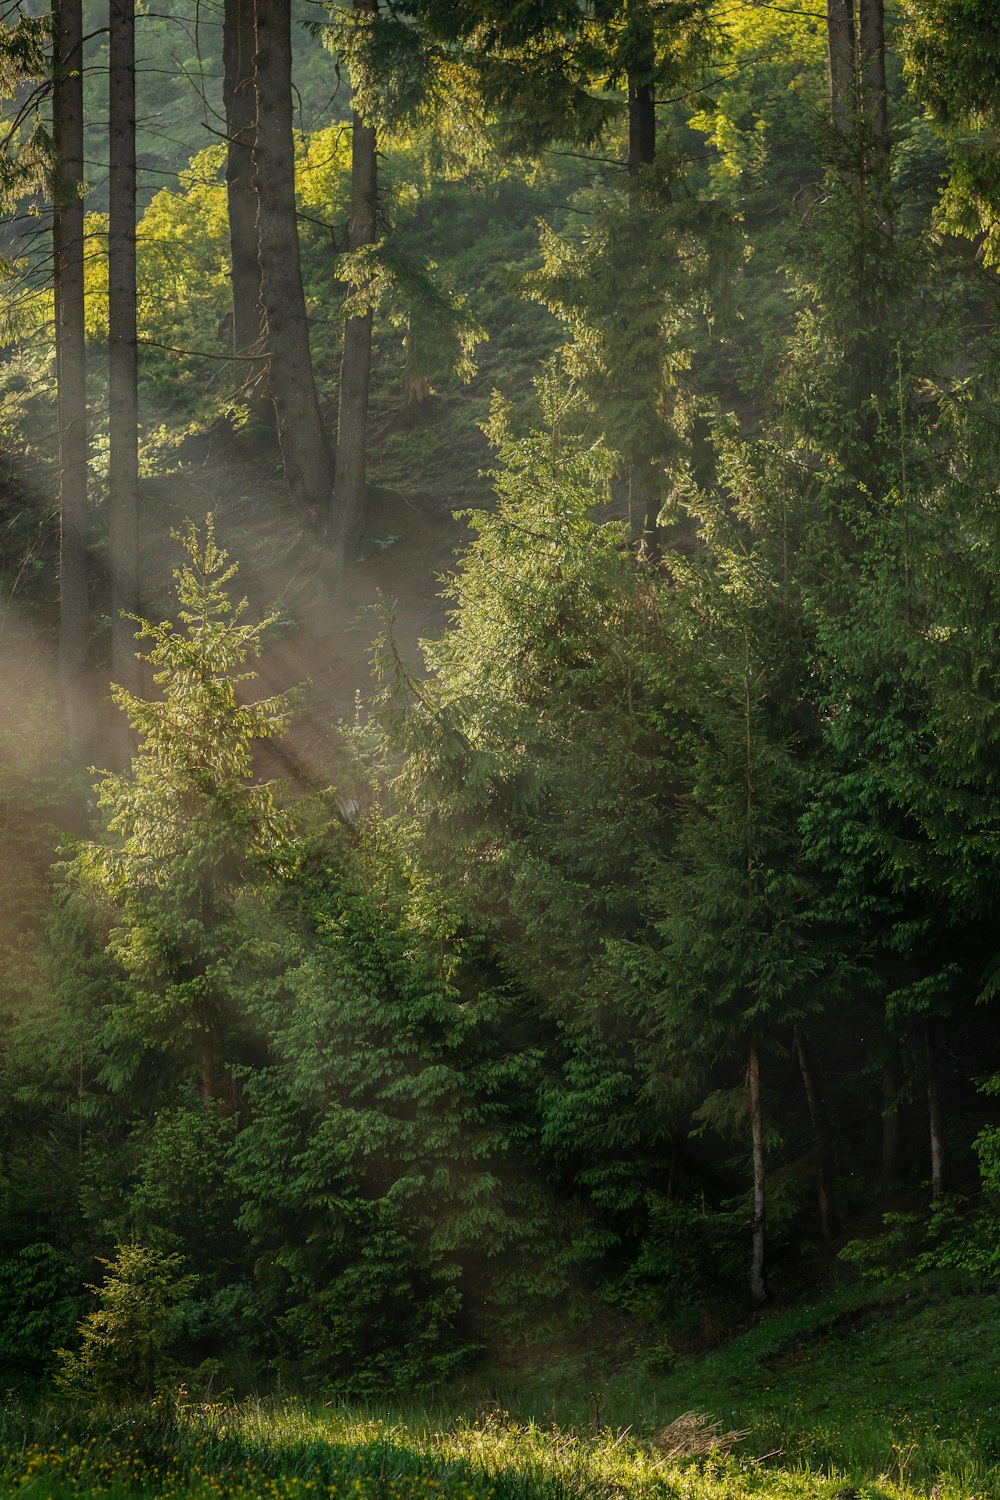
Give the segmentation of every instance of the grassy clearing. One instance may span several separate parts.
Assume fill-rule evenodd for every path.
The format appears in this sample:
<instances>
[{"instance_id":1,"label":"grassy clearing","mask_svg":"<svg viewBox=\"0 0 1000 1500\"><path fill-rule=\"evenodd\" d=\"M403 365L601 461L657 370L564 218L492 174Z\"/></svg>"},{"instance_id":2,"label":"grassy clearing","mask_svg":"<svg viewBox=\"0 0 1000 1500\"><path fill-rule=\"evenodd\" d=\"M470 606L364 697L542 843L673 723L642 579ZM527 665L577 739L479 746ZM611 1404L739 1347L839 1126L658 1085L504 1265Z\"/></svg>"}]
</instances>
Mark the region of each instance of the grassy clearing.
<instances>
[{"instance_id":1,"label":"grassy clearing","mask_svg":"<svg viewBox=\"0 0 1000 1500\"><path fill-rule=\"evenodd\" d=\"M94 1416L62 1407L6 1401L0 1428L0 1494L27 1500L59 1500L82 1495L122 1500L153 1496L183 1500L343 1497L358 1500L622 1500L785 1500L917 1500L936 1488L938 1500L1000 1495L1000 1302L996 1295L959 1297L930 1292L859 1297L857 1293L770 1317L706 1356L681 1358L666 1375L627 1370L608 1380L599 1395L605 1425L594 1431L594 1388L570 1367L536 1376L510 1392L509 1407L472 1418L453 1403L392 1413L267 1400L212 1406L173 1404ZM665 1423L692 1409L709 1412L726 1428L750 1429L729 1453L694 1423L694 1457L673 1458L653 1441Z\"/></svg>"},{"instance_id":2,"label":"grassy clearing","mask_svg":"<svg viewBox=\"0 0 1000 1500\"><path fill-rule=\"evenodd\" d=\"M750 1429L739 1450L744 1456L772 1454L781 1465L839 1472L855 1484L872 1483L885 1474L926 1491L947 1481L964 1495L1000 1494L1000 1297L995 1292L960 1294L941 1286L912 1284L893 1288L847 1288L811 1305L769 1313L745 1333L698 1357L678 1357L667 1372L654 1376L636 1366L602 1382L591 1373L590 1394L581 1401L580 1369L538 1376L518 1390L498 1388L503 1401L519 1414L575 1426L592 1419L597 1395L603 1420L614 1429L631 1424L634 1432L652 1433L686 1407L710 1412L729 1426Z\"/></svg>"}]
</instances>

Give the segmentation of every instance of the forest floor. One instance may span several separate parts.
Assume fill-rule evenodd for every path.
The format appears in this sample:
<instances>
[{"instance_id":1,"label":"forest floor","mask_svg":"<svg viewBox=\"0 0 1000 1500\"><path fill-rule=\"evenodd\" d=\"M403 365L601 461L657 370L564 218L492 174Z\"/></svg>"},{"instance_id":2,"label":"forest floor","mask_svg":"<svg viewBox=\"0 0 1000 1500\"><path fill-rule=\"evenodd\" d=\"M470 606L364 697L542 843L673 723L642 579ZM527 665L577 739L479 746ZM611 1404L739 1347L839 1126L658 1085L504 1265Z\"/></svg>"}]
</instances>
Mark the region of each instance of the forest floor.
<instances>
[{"instance_id":1,"label":"forest floor","mask_svg":"<svg viewBox=\"0 0 1000 1500\"><path fill-rule=\"evenodd\" d=\"M430 1405L360 1410L329 1400L306 1404L274 1399L212 1404L185 1399L95 1415L53 1404L26 1403L8 1392L0 1420L0 1494L35 1500L85 1495L111 1500L158 1496L195 1500L223 1497L353 1497L358 1500L667 1500L918 1500L985 1500L1000 1493L1000 1298L996 1291L964 1292L912 1283L905 1287L843 1290L807 1307L774 1311L708 1352L676 1356L667 1370L634 1364L597 1380L595 1351L499 1384L481 1375Z\"/></svg>"}]
</instances>

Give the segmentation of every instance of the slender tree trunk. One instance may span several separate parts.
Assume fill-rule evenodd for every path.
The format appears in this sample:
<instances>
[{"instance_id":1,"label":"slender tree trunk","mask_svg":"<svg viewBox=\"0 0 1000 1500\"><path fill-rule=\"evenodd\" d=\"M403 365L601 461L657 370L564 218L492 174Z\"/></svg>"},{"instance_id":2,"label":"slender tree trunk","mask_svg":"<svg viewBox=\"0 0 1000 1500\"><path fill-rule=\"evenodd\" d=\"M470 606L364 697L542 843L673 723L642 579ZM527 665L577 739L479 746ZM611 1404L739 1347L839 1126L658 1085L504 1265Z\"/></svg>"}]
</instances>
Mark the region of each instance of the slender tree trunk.
<instances>
[{"instance_id":1,"label":"slender tree trunk","mask_svg":"<svg viewBox=\"0 0 1000 1500\"><path fill-rule=\"evenodd\" d=\"M346 319L340 385L337 454L337 469L332 520L336 529L328 523L328 536L334 539L329 565L334 577L347 566L364 528L366 501L367 419L371 365L372 317L371 310ZM351 214L348 232L348 251L355 251L375 242L377 230L377 162L375 129L354 110L352 118L352 173ZM377 0L354 0L355 20L369 26L377 24Z\"/></svg>"},{"instance_id":2,"label":"slender tree trunk","mask_svg":"<svg viewBox=\"0 0 1000 1500\"><path fill-rule=\"evenodd\" d=\"M796 1023L793 1029L794 1047L798 1060L811 1119L819 1150L819 1163L817 1177L817 1189L822 1239L828 1244L836 1230L836 1217L834 1191L834 1161L833 1138L825 1104L814 1069L804 1034Z\"/></svg>"},{"instance_id":3,"label":"slender tree trunk","mask_svg":"<svg viewBox=\"0 0 1000 1500\"><path fill-rule=\"evenodd\" d=\"M136 314L136 212L134 0L110 0L110 59L109 104L110 163L109 220L109 513L112 628L112 679L134 690L139 682L133 623L122 616L139 612L138 522L138 416ZM127 757L131 745L126 725L118 746L120 759Z\"/></svg>"},{"instance_id":4,"label":"slender tree trunk","mask_svg":"<svg viewBox=\"0 0 1000 1500\"><path fill-rule=\"evenodd\" d=\"M854 129L857 94L856 72L857 44L854 0L827 0L828 79L832 122L837 133L845 137L850 135Z\"/></svg>"},{"instance_id":5,"label":"slender tree trunk","mask_svg":"<svg viewBox=\"0 0 1000 1500\"><path fill-rule=\"evenodd\" d=\"M207 1102L215 1097L215 1038L211 1026L205 1025L203 1029L202 1036L200 1064L202 1097Z\"/></svg>"},{"instance_id":6,"label":"slender tree trunk","mask_svg":"<svg viewBox=\"0 0 1000 1500\"><path fill-rule=\"evenodd\" d=\"M659 538L658 517L660 508L659 495L655 470L649 462L640 459L628 467L628 493L630 536L632 541L649 558L655 559L659 554Z\"/></svg>"},{"instance_id":7,"label":"slender tree trunk","mask_svg":"<svg viewBox=\"0 0 1000 1500\"><path fill-rule=\"evenodd\" d=\"M765 1214L766 1210L764 1134L761 1095L759 1053L755 1042L750 1043L747 1078L749 1098L752 1150L753 1184L753 1209L751 1223L751 1247L750 1290L754 1303L761 1305L770 1300L765 1278Z\"/></svg>"},{"instance_id":8,"label":"slender tree trunk","mask_svg":"<svg viewBox=\"0 0 1000 1500\"><path fill-rule=\"evenodd\" d=\"M88 761L93 745L93 685L90 680L88 654L90 633L87 570L87 427L84 304L83 103L82 0L54 0L53 131L56 158L53 227L55 327L60 528L60 594L59 671L62 701L70 740L77 759Z\"/></svg>"},{"instance_id":9,"label":"slender tree trunk","mask_svg":"<svg viewBox=\"0 0 1000 1500\"><path fill-rule=\"evenodd\" d=\"M627 141L628 193L633 212L639 216L643 208L642 171L654 164L657 141L655 90L655 42L649 0L627 0L626 15L630 63L627 81L628 124ZM630 532L633 543L641 547L648 557L657 558L659 551L658 518L660 507L660 488L654 468L643 456L634 453L628 464ZM669 198L669 192L661 187L659 196Z\"/></svg>"},{"instance_id":10,"label":"slender tree trunk","mask_svg":"<svg viewBox=\"0 0 1000 1500\"><path fill-rule=\"evenodd\" d=\"M268 357L268 390L273 402L286 482L302 518L318 528L327 514L334 480L334 461L318 404L311 359L307 318L301 276L295 197L292 104L290 0L257 0L255 19L256 54L254 68L257 114L257 138L254 183L256 193L259 258Z\"/></svg>"},{"instance_id":11,"label":"slender tree trunk","mask_svg":"<svg viewBox=\"0 0 1000 1500\"><path fill-rule=\"evenodd\" d=\"M937 1200L944 1191L945 1149L935 1040L930 1023L924 1023L924 1034L927 1074L927 1095L930 1141L931 1181L932 1199Z\"/></svg>"},{"instance_id":12,"label":"slender tree trunk","mask_svg":"<svg viewBox=\"0 0 1000 1500\"><path fill-rule=\"evenodd\" d=\"M881 1174L883 1181L891 1181L897 1175L899 1162L901 1131L899 1106L900 1084L898 1049L894 1043L892 1055L882 1066L882 1117Z\"/></svg>"},{"instance_id":13,"label":"slender tree trunk","mask_svg":"<svg viewBox=\"0 0 1000 1500\"><path fill-rule=\"evenodd\" d=\"M257 233L257 200L253 185L257 103L253 68L256 45L255 34L254 0L224 0L223 44L224 84L223 88L227 135L226 183L231 254L233 355L256 355L259 362L238 366L237 396L255 407L261 400L265 380L262 296Z\"/></svg>"}]
</instances>

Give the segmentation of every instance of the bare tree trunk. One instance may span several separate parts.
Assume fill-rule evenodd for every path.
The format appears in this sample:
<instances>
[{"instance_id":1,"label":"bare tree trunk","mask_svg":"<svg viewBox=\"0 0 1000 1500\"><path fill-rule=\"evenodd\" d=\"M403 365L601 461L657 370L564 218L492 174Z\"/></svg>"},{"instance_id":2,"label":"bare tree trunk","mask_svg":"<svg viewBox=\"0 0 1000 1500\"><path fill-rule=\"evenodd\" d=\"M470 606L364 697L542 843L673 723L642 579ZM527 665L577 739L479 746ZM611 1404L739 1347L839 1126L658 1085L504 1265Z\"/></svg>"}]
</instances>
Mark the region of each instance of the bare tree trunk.
<instances>
[{"instance_id":1,"label":"bare tree trunk","mask_svg":"<svg viewBox=\"0 0 1000 1500\"><path fill-rule=\"evenodd\" d=\"M268 357L268 388L274 407L286 482L301 515L318 528L327 514L334 481L334 461L318 404L311 359L307 318L301 276L295 197L292 101L290 0L257 0L255 19L256 50L254 68L257 114L257 138L254 183L256 193L259 258Z\"/></svg>"},{"instance_id":2,"label":"bare tree trunk","mask_svg":"<svg viewBox=\"0 0 1000 1500\"><path fill-rule=\"evenodd\" d=\"M856 66L857 43L854 0L827 0L828 79L832 122L837 133L848 137L853 132L857 99Z\"/></svg>"},{"instance_id":3,"label":"bare tree trunk","mask_svg":"<svg viewBox=\"0 0 1000 1500\"><path fill-rule=\"evenodd\" d=\"M891 1181L897 1174L898 1170L901 1134L899 1105L900 1091L898 1048L893 1043L893 1053L882 1066L882 1118L881 1173L883 1181Z\"/></svg>"},{"instance_id":4,"label":"bare tree trunk","mask_svg":"<svg viewBox=\"0 0 1000 1500\"><path fill-rule=\"evenodd\" d=\"M864 129L866 150L870 156L870 165L877 166L885 160L888 148L888 125L885 50L884 0L859 0L858 49L860 112Z\"/></svg>"},{"instance_id":5,"label":"bare tree trunk","mask_svg":"<svg viewBox=\"0 0 1000 1500\"><path fill-rule=\"evenodd\" d=\"M833 1140L829 1119L804 1034L796 1022L793 1028L794 1047L798 1060L811 1119L819 1150L819 1162L817 1176L817 1189L822 1239L827 1243L832 1239L837 1224L834 1193L834 1159Z\"/></svg>"},{"instance_id":6,"label":"bare tree trunk","mask_svg":"<svg viewBox=\"0 0 1000 1500\"><path fill-rule=\"evenodd\" d=\"M751 1042L749 1051L747 1081L748 1085L752 1147L753 1187L753 1210L751 1222L751 1246L750 1291L754 1302L760 1306L769 1300L765 1277L765 1214L766 1210L764 1136L761 1098L759 1053L755 1042Z\"/></svg>"},{"instance_id":7,"label":"bare tree trunk","mask_svg":"<svg viewBox=\"0 0 1000 1500\"><path fill-rule=\"evenodd\" d=\"M372 314L370 310L346 320L340 383L336 478L333 513L336 529L328 522L328 536L334 539L328 568L334 578L347 566L364 528L366 499L367 418L371 367ZM375 242L377 230L377 162L375 129L354 110L352 118L352 187L348 250L355 251ZM355 20L369 26L377 23L377 0L354 0Z\"/></svg>"},{"instance_id":8,"label":"bare tree trunk","mask_svg":"<svg viewBox=\"0 0 1000 1500\"><path fill-rule=\"evenodd\" d=\"M254 0L224 0L223 45L224 77L223 88L227 135L226 183L230 240L234 355L256 355L259 362L238 366L237 396L255 407L264 395L263 316L257 232L257 200L253 185L257 103L254 81L255 29Z\"/></svg>"},{"instance_id":9,"label":"bare tree trunk","mask_svg":"<svg viewBox=\"0 0 1000 1500\"><path fill-rule=\"evenodd\" d=\"M651 165L655 159L656 139L655 100L651 83L630 79L628 87L628 171L631 176L637 176L643 166Z\"/></svg>"},{"instance_id":10,"label":"bare tree trunk","mask_svg":"<svg viewBox=\"0 0 1000 1500\"><path fill-rule=\"evenodd\" d=\"M944 1191L945 1149L936 1050L931 1024L927 1022L924 1026L924 1037L927 1072L927 1093L930 1139L931 1180L932 1199L937 1200Z\"/></svg>"},{"instance_id":11,"label":"bare tree trunk","mask_svg":"<svg viewBox=\"0 0 1000 1500\"><path fill-rule=\"evenodd\" d=\"M627 84L628 110L627 164L629 177L635 179L643 168L654 163L656 148L656 123L654 81L656 63L653 24L648 0L629 0L625 11L630 60Z\"/></svg>"},{"instance_id":12,"label":"bare tree trunk","mask_svg":"<svg viewBox=\"0 0 1000 1500\"><path fill-rule=\"evenodd\" d=\"M136 318L136 212L134 0L110 0L110 55L109 104L110 163L109 228L109 513L112 628L112 676L116 682L133 690L139 685L133 623L123 616L139 610L138 527L138 412ZM119 737L119 760L124 760L130 752L130 735L126 724Z\"/></svg>"},{"instance_id":13,"label":"bare tree trunk","mask_svg":"<svg viewBox=\"0 0 1000 1500\"><path fill-rule=\"evenodd\" d=\"M642 209L642 171L654 164L657 138L654 80L656 63L654 32L649 0L627 0L626 17L630 62L627 84L628 123L627 142L628 193L633 212L639 214ZM657 558L659 551L658 518L660 507L660 488L654 466L637 452L628 456L629 515L631 540L651 558ZM659 199L669 198L669 191L661 185Z\"/></svg>"},{"instance_id":14,"label":"bare tree trunk","mask_svg":"<svg viewBox=\"0 0 1000 1500\"><path fill-rule=\"evenodd\" d=\"M53 224L54 283L60 526L60 592L59 671L62 703L74 755L83 762L90 760L94 735L94 698L87 654L90 639L87 564L87 431L84 273L82 0L53 0L53 132L56 161Z\"/></svg>"}]
</instances>

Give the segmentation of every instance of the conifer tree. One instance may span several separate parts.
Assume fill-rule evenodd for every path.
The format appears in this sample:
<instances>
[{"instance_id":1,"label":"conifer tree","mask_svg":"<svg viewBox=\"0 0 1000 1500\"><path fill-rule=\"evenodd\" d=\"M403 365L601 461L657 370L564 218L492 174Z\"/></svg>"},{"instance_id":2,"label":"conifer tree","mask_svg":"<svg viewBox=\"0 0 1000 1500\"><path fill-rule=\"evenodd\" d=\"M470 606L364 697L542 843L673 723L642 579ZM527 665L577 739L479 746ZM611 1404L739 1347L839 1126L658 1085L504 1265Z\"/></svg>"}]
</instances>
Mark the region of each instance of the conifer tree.
<instances>
[{"instance_id":1,"label":"conifer tree","mask_svg":"<svg viewBox=\"0 0 1000 1500\"><path fill-rule=\"evenodd\" d=\"M144 655L161 696L146 700L119 686L113 690L116 703L126 714L139 744L129 771L105 777L99 787L99 804L106 816L107 836L84 847L74 867L76 881L108 908L108 951L120 967L131 999L130 1014L121 1020L142 1043L196 1067L204 1097L215 1095L228 1027L238 1021L241 1009L233 967L241 940L236 901L288 834L271 786L253 779L252 744L281 732L289 720L294 694L285 694L248 703L241 701L242 686L256 675L242 666L261 651L262 637L275 621L274 614L253 625L244 622L246 600L234 605L226 588L237 571L219 546L209 518L203 540L192 523L180 537L188 559L175 573L180 624L139 622L138 638L153 643Z\"/></svg>"}]
</instances>

